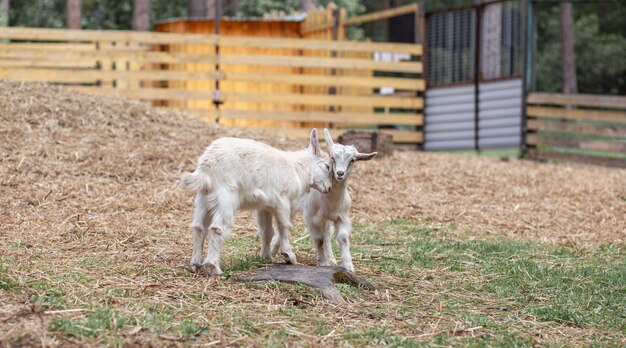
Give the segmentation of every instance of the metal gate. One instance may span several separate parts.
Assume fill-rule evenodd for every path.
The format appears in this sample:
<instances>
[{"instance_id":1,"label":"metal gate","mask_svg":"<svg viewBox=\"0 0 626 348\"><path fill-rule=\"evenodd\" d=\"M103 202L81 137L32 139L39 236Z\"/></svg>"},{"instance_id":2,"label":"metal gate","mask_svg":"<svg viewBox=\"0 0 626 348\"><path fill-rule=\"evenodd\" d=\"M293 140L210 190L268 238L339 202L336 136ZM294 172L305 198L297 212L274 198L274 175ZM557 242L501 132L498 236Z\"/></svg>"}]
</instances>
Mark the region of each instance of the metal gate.
<instances>
[{"instance_id":1,"label":"metal gate","mask_svg":"<svg viewBox=\"0 0 626 348\"><path fill-rule=\"evenodd\" d=\"M502 1L465 9L427 14L426 52L427 88L425 99L424 150L472 150L519 147L522 142L522 104L523 94L521 74L521 7L519 1Z\"/></svg>"}]
</instances>

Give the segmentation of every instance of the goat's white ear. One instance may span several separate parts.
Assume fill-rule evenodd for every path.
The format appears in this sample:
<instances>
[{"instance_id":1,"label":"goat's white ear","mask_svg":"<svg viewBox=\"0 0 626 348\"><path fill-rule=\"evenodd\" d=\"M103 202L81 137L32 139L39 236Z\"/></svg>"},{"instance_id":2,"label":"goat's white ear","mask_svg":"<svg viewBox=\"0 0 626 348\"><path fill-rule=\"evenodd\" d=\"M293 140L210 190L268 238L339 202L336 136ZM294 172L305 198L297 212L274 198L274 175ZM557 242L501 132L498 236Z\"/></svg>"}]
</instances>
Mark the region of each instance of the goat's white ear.
<instances>
[{"instance_id":1,"label":"goat's white ear","mask_svg":"<svg viewBox=\"0 0 626 348\"><path fill-rule=\"evenodd\" d=\"M331 135L330 134L329 130L326 128L324 128L324 132L325 140L330 151L334 145L334 143Z\"/></svg>"},{"instance_id":2,"label":"goat's white ear","mask_svg":"<svg viewBox=\"0 0 626 348\"><path fill-rule=\"evenodd\" d=\"M364 160L364 161L373 159L374 158L377 156L377 152L372 152L374 153L357 153L355 160L358 161Z\"/></svg>"},{"instance_id":3,"label":"goat's white ear","mask_svg":"<svg viewBox=\"0 0 626 348\"><path fill-rule=\"evenodd\" d=\"M315 156L321 156L321 150L317 134L317 129L313 128L310 135L310 148L312 152Z\"/></svg>"}]
</instances>

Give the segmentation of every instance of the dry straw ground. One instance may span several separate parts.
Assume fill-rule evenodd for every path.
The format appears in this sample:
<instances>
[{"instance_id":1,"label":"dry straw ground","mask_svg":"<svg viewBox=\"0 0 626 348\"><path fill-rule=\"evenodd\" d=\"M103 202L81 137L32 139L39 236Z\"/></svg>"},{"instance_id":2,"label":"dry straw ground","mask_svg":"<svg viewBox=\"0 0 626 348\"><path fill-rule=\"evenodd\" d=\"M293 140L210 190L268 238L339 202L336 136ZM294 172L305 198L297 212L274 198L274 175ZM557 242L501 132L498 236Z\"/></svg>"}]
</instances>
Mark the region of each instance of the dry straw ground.
<instances>
[{"instance_id":1,"label":"dry straw ground","mask_svg":"<svg viewBox=\"0 0 626 348\"><path fill-rule=\"evenodd\" d=\"M55 308L76 309L59 315L79 320L90 310L80 306L96 303L111 307L128 317L154 315L144 308L183 309L200 315L210 328L204 343L254 345L253 329L237 322L236 314L258 313L266 318L293 299L283 287L274 285L244 285L224 279L190 278L181 267L190 257L191 243L187 225L191 216L192 194L177 188L177 180L182 170L192 170L204 147L219 136L251 137L290 150L305 146L305 142L254 131L234 129L205 124L174 111L151 108L141 103L85 95L55 87L0 82L0 256L12 281L38 291L38 302L30 295L0 288L0 343L63 345L90 342L117 344L121 342L144 345L188 344L174 337L146 329L147 325L119 326L126 334L116 341L84 341L81 335L55 335L49 331ZM583 246L626 240L626 170L577 165L553 164L418 152L398 152L392 157L357 164L351 182L354 220L362 226L400 219L435 230L447 229L466 239L500 236L516 239ZM364 321L352 308L364 307L398 294L391 290L388 294L362 295L365 300L343 309L333 309L316 298L309 303L291 303L293 307L308 306L331 323L359 327ZM257 251L251 214L239 214L234 239L225 249L225 268L234 267L244 254L251 258ZM266 324L281 327L287 343L320 342L320 338L280 320ZM428 337L425 325L398 321L397 327L411 337ZM356 265L365 275L381 277L385 275L366 266L367 255L357 255ZM474 335L476 329L459 324L445 330L449 335ZM383 319L373 314L364 325L378 325L380 320L398 320L396 312ZM298 253L301 262L312 262L310 253ZM322 342L337 343L333 329ZM587 334L570 328L557 328L555 332L576 331L573 336ZM423 287L424 296L436 290L437 285ZM129 297L140 297L142 306L134 306ZM294 239L306 235L301 226L296 230ZM170 320L187 318L178 311ZM199 300L205 301L207 308L195 308ZM88 327L81 334L90 334Z\"/></svg>"}]
</instances>

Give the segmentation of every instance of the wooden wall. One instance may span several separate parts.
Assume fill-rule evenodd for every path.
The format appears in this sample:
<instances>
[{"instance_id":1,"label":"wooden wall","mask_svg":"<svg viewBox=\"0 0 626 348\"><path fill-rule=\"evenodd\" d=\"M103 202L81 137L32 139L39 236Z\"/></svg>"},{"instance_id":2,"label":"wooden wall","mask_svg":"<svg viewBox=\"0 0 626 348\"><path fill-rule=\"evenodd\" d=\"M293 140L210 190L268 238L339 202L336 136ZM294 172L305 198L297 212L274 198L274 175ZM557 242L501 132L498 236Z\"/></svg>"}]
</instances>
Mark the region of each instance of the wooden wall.
<instances>
[{"instance_id":1,"label":"wooden wall","mask_svg":"<svg viewBox=\"0 0 626 348\"><path fill-rule=\"evenodd\" d=\"M299 22L279 20L273 21L269 20L220 20L220 34L247 37L299 38ZM231 93L299 93L299 87L292 84L281 84L258 81L231 81L225 80L220 82L220 93L226 94ZM215 34L215 24L213 20L173 20L155 24L155 31L159 32L205 34ZM243 56L247 55L258 56L300 56L300 51L296 49L283 48L238 47L220 46L220 56ZM227 75L229 74L262 72L264 74L295 74L300 73L301 69L296 67L282 67L266 66L260 67L248 64L220 64L219 70ZM287 111L298 110L297 106L285 104L281 105L259 102L234 101L228 104L228 109L266 111ZM299 122L280 121L270 120L229 119L220 119L221 124L232 126L269 127L299 127ZM183 45L174 45L163 49L189 53L215 55L215 46ZM198 111L198 115L212 117L213 113L203 114L202 110L213 110L213 100L190 100L184 107ZM213 90L215 86L215 81L188 81L176 86L176 88L185 88L191 90ZM209 72L215 71L215 64L187 64L183 66L170 67L174 70Z\"/></svg>"},{"instance_id":2,"label":"wooden wall","mask_svg":"<svg viewBox=\"0 0 626 348\"><path fill-rule=\"evenodd\" d=\"M547 93L529 93L527 100L527 127L526 142L528 146L528 155L532 158L548 160L573 161L626 168L626 96L587 95L583 94L570 95Z\"/></svg>"}]
</instances>

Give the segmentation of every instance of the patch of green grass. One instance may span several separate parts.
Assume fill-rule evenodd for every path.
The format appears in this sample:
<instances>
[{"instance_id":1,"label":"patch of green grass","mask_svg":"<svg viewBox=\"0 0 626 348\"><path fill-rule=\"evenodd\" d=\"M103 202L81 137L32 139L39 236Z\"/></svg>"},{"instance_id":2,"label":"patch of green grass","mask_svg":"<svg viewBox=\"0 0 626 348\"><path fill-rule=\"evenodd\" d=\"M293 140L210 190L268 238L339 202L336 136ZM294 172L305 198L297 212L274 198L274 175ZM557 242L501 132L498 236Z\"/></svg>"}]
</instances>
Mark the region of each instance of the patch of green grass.
<instances>
[{"instance_id":1,"label":"patch of green grass","mask_svg":"<svg viewBox=\"0 0 626 348\"><path fill-rule=\"evenodd\" d=\"M593 252L571 248L540 245L536 243L505 240L487 241L483 240L462 241L428 237L415 231L414 240L405 242L411 257L400 260L384 259L374 263L381 271L403 276L408 272L412 274L420 270L429 270L465 273L469 275L459 286L476 296L494 299L513 299L523 312L534 316L539 320L579 326L597 326L609 329L623 329L626 318L626 254L623 246L603 246ZM413 271L405 271L409 264Z\"/></svg>"},{"instance_id":2,"label":"patch of green grass","mask_svg":"<svg viewBox=\"0 0 626 348\"><path fill-rule=\"evenodd\" d=\"M34 280L26 283L27 286L31 294L31 301L38 303L48 309L62 309L66 307L67 303L67 296L53 284L43 280Z\"/></svg>"},{"instance_id":3,"label":"patch of green grass","mask_svg":"<svg viewBox=\"0 0 626 348\"><path fill-rule=\"evenodd\" d=\"M53 318L49 325L49 331L58 333L64 336L76 338L91 337L96 337L104 335L108 335L120 329L127 327L131 327L137 324L137 320L128 316L122 315L109 308L100 308L88 314L86 318L79 319L63 318Z\"/></svg>"},{"instance_id":4,"label":"patch of green grass","mask_svg":"<svg viewBox=\"0 0 626 348\"><path fill-rule=\"evenodd\" d=\"M229 253L222 259L225 278L194 277L185 270L162 264L154 264L140 271L127 264L90 257L63 264L66 269L47 269L31 259L29 264L10 264L11 258L0 259L0 289L17 289L46 310L79 308L84 311L50 316L49 337L70 338L86 345L121 346L136 339L160 346L171 344L200 345L219 340L219 345L280 347L285 346L385 346L404 347L427 346L517 347L542 346L620 346L626 338L626 244L614 243L580 248L485 237L480 239L451 225L429 230L404 219L376 223L355 223L351 243L357 273L388 289L378 293L337 283L342 294L353 301L338 305L323 302L318 290L303 285L278 282L237 282L230 278L266 263L257 256L258 241L242 238L231 247L242 251ZM28 280L26 270L34 268L45 272L45 278ZM97 281L102 266L112 272L106 281ZM308 241L300 246L300 254L314 254ZM13 269L20 270L20 285L16 280ZM127 333L137 327L143 328L132 336Z\"/></svg>"},{"instance_id":5,"label":"patch of green grass","mask_svg":"<svg viewBox=\"0 0 626 348\"><path fill-rule=\"evenodd\" d=\"M0 257L0 289L7 290L13 289L14 288L18 286L18 282L8 275L8 270L6 266L5 267L5 262L3 258Z\"/></svg>"}]
</instances>

